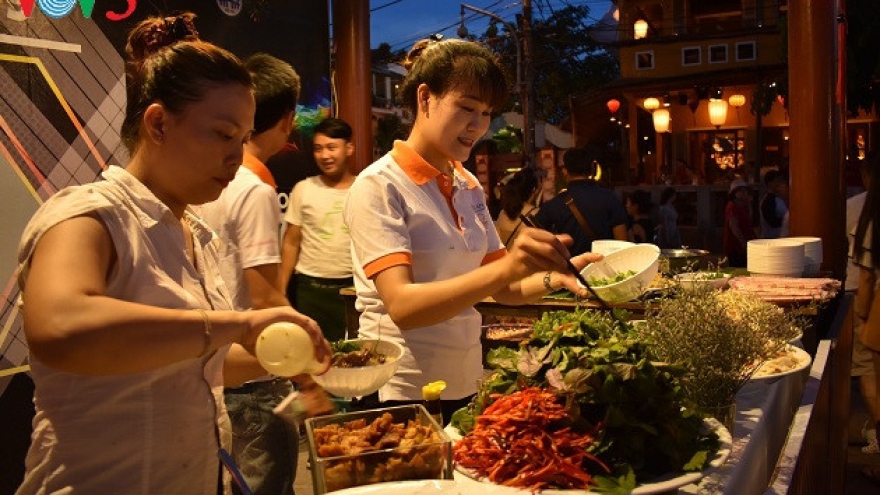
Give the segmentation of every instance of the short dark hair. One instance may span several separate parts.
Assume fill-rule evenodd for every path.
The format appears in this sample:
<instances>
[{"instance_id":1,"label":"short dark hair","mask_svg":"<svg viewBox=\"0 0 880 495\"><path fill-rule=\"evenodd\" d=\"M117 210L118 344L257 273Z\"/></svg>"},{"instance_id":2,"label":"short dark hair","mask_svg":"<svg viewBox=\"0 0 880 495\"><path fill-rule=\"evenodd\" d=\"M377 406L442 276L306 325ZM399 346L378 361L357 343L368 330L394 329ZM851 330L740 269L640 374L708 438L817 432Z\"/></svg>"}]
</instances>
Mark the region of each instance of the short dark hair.
<instances>
[{"instance_id":1,"label":"short dark hair","mask_svg":"<svg viewBox=\"0 0 880 495\"><path fill-rule=\"evenodd\" d=\"M300 77L289 63L264 53L257 53L249 57L244 63L254 82L256 108L254 118L254 134L258 135L275 126L283 116L290 112L295 112L301 86Z\"/></svg>"},{"instance_id":2,"label":"short dark hair","mask_svg":"<svg viewBox=\"0 0 880 495\"><path fill-rule=\"evenodd\" d=\"M321 134L334 139L342 139L346 141L351 141L353 132L351 126L343 120L337 118L329 117L321 121L314 129L314 135Z\"/></svg>"},{"instance_id":3,"label":"short dark hair","mask_svg":"<svg viewBox=\"0 0 880 495\"><path fill-rule=\"evenodd\" d=\"M640 189L636 189L629 194L628 197L631 203L636 206L638 212L645 214L650 212L653 206L651 195L648 191Z\"/></svg>"},{"instance_id":4,"label":"short dark hair","mask_svg":"<svg viewBox=\"0 0 880 495\"><path fill-rule=\"evenodd\" d=\"M563 156L563 167L571 174L577 176L591 176L595 175L596 169L596 165L600 164L598 152L594 149L577 147L568 149Z\"/></svg>"}]
</instances>

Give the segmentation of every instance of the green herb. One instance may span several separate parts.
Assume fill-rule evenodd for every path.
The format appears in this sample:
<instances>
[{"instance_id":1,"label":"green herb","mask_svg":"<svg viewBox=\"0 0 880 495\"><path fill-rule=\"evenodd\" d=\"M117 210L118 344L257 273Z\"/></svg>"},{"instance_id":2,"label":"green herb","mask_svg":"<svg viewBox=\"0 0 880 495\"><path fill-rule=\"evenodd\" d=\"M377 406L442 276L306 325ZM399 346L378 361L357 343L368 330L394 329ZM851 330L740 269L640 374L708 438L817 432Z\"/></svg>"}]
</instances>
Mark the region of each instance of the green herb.
<instances>
[{"instance_id":1,"label":"green herb","mask_svg":"<svg viewBox=\"0 0 880 495\"><path fill-rule=\"evenodd\" d=\"M346 341L342 340L340 341L336 341L330 342L331 351L335 354L342 354L361 350L361 345L359 342L350 340Z\"/></svg>"},{"instance_id":2,"label":"green herb","mask_svg":"<svg viewBox=\"0 0 880 495\"><path fill-rule=\"evenodd\" d=\"M681 384L688 399L702 408L711 408L729 405L734 399L737 392L748 380L763 361L774 356L800 333L797 320L780 308L745 292L700 290L680 292L676 297L661 300L658 306L649 309L646 315L646 324L638 326L636 330L649 345L652 358L659 361L683 364L688 371L682 378Z\"/></svg>"},{"instance_id":3,"label":"green herb","mask_svg":"<svg viewBox=\"0 0 880 495\"><path fill-rule=\"evenodd\" d=\"M643 481L671 472L703 469L719 446L715 433L705 433L702 418L689 408L679 381L686 371L676 364L657 364L650 360L647 346L629 324L621 324L602 312L580 310L573 312L562 311L546 313L535 324L532 338L518 349L500 348L490 351L486 359L495 372L482 383L478 394L468 407L458 411L453 417L452 424L466 434L473 426L474 419L493 401L494 394L507 394L526 387L535 386L553 390L565 397L569 410L577 425L585 429L598 428L597 437L591 452L612 469L608 478L597 477L597 482L607 491L625 492L637 479Z\"/></svg>"},{"instance_id":4,"label":"green herb","mask_svg":"<svg viewBox=\"0 0 880 495\"><path fill-rule=\"evenodd\" d=\"M728 275L719 271L700 271L695 274L694 279L697 280L715 280L724 278Z\"/></svg>"},{"instance_id":5,"label":"green herb","mask_svg":"<svg viewBox=\"0 0 880 495\"><path fill-rule=\"evenodd\" d=\"M591 287L599 287L609 285L616 283L621 282L637 274L636 270L629 270L624 272L619 272L612 277L600 278L590 277L588 281Z\"/></svg>"}]
</instances>

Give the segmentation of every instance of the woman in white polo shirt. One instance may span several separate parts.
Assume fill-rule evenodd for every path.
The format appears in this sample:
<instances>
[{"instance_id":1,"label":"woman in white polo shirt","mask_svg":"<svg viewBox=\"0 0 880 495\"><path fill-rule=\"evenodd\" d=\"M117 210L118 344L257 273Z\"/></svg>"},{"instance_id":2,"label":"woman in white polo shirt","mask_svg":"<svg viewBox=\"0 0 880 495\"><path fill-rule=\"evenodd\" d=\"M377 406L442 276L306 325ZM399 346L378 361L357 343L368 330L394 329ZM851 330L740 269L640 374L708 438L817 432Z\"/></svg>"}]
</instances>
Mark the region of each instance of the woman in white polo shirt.
<instances>
[{"instance_id":1,"label":"woman in white polo shirt","mask_svg":"<svg viewBox=\"0 0 880 495\"><path fill-rule=\"evenodd\" d=\"M350 230L361 337L396 340L407 348L396 375L379 392L379 399L384 405L421 400L421 386L438 379L446 380L443 409L445 420L476 393L476 382L482 375L480 335L481 316L472 306L489 295L506 304L522 304L563 286L579 292L574 276L566 271L565 259L570 255L559 238L545 231L525 228L508 251L499 239L477 180L461 166L476 142L488 129L492 111L500 107L509 92L503 69L491 52L476 43L460 40L422 40L407 55L408 75L400 86L401 97L416 118L408 140L395 142L394 149L362 172L351 187L343 216ZM572 260L578 268L599 257L587 254Z\"/></svg>"}]
</instances>

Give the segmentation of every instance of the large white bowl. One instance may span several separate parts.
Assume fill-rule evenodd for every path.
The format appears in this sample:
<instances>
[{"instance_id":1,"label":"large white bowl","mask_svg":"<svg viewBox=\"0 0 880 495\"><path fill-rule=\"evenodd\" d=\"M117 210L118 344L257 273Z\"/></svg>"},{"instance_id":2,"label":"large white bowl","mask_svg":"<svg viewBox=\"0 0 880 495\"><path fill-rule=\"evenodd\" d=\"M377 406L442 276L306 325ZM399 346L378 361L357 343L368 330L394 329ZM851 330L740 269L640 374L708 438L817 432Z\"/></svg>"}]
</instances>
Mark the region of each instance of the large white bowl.
<instances>
[{"instance_id":1,"label":"large white bowl","mask_svg":"<svg viewBox=\"0 0 880 495\"><path fill-rule=\"evenodd\" d=\"M343 368L332 366L326 373L319 375L312 375L313 379L330 394L339 397L358 397L371 394L383 386L396 372L400 359L404 353L404 349L400 344L387 340L365 339L356 339L352 342L357 342L364 346L376 346L375 351L386 356L386 362L379 365L349 368Z\"/></svg>"},{"instance_id":2,"label":"large white bowl","mask_svg":"<svg viewBox=\"0 0 880 495\"><path fill-rule=\"evenodd\" d=\"M581 271L581 275L589 282L591 277L599 279L607 278L615 274L632 270L636 272L633 276L619 282L602 286L592 287L599 297L608 302L626 302L637 298L649 288L658 273L660 250L656 245L645 243L622 249L609 254L602 260L590 264Z\"/></svg>"},{"instance_id":3,"label":"large white bowl","mask_svg":"<svg viewBox=\"0 0 880 495\"><path fill-rule=\"evenodd\" d=\"M635 246L636 244L631 242L612 239L592 240L591 252L606 255L624 248Z\"/></svg>"}]
</instances>

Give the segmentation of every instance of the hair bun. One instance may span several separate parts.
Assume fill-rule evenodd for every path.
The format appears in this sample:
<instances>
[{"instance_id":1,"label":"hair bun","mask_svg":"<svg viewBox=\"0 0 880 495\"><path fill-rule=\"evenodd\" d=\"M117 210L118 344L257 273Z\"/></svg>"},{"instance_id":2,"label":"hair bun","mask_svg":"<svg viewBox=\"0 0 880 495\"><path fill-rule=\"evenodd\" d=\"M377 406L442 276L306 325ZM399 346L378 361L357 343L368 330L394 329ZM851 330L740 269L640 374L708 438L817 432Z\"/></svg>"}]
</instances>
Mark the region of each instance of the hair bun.
<instances>
[{"instance_id":1,"label":"hair bun","mask_svg":"<svg viewBox=\"0 0 880 495\"><path fill-rule=\"evenodd\" d=\"M163 48L171 46L182 41L194 41L200 38L192 20L197 16L189 11L176 16L164 17L152 17L143 21L133 29L129 37L126 52L132 60L142 60Z\"/></svg>"},{"instance_id":2,"label":"hair bun","mask_svg":"<svg viewBox=\"0 0 880 495\"><path fill-rule=\"evenodd\" d=\"M422 39L416 42L410 50L401 64L406 70L410 70L415 63L425 50L427 48L431 45L439 42L443 39L443 34L431 34L428 38Z\"/></svg>"}]
</instances>

